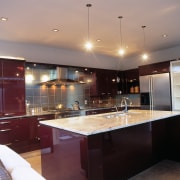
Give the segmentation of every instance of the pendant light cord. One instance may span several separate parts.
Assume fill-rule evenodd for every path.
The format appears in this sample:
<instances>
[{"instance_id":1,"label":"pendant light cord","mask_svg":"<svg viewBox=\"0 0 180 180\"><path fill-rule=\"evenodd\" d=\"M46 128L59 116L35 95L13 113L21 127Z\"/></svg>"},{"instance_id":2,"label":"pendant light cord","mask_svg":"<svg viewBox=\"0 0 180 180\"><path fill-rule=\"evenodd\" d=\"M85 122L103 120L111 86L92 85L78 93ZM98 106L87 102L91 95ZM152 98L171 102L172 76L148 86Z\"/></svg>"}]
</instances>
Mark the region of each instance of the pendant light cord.
<instances>
[{"instance_id":1,"label":"pendant light cord","mask_svg":"<svg viewBox=\"0 0 180 180\"><path fill-rule=\"evenodd\" d=\"M145 34L145 30L146 26L142 26L143 31L143 35L144 39L143 38L144 46L144 51L146 48L146 43Z\"/></svg>"},{"instance_id":2,"label":"pendant light cord","mask_svg":"<svg viewBox=\"0 0 180 180\"><path fill-rule=\"evenodd\" d=\"M124 17L122 16L117 17L120 19L119 29L120 37L120 45L122 49L122 32L121 23L121 19Z\"/></svg>"},{"instance_id":3,"label":"pendant light cord","mask_svg":"<svg viewBox=\"0 0 180 180\"><path fill-rule=\"evenodd\" d=\"M88 42L89 40L89 32L90 34L89 26L90 22L89 24L90 20L89 22L89 9L92 5L93 4L89 4L85 5L88 7Z\"/></svg>"}]
</instances>

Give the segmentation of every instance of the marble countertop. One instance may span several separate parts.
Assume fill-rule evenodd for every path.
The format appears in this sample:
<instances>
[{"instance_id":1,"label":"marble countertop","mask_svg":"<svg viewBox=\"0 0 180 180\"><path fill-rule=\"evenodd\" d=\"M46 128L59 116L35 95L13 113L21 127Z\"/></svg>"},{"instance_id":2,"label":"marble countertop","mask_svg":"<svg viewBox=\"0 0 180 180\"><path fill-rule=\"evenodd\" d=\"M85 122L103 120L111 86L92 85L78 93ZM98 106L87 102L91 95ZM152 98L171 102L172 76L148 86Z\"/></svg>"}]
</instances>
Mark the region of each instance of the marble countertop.
<instances>
[{"instance_id":1,"label":"marble countertop","mask_svg":"<svg viewBox=\"0 0 180 180\"><path fill-rule=\"evenodd\" d=\"M40 123L48 126L65 130L87 136L100 133L123 128L132 126L157 120L158 120L170 117L180 115L180 112L176 111L160 111L140 110L129 110L128 113L117 112L111 113L107 113L95 115L83 116L76 117L66 118L51 120L41 121Z\"/></svg>"}]
</instances>

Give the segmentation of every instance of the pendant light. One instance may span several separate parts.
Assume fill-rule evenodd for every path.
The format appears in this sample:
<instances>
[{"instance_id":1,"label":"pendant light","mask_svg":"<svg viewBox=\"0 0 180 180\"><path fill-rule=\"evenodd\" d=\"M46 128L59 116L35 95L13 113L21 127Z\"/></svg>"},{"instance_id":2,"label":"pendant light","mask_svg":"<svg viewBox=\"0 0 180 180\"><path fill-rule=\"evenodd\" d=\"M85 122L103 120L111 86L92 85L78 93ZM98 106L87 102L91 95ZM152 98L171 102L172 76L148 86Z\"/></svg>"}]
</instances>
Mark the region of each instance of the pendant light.
<instances>
[{"instance_id":1,"label":"pendant light","mask_svg":"<svg viewBox=\"0 0 180 180\"><path fill-rule=\"evenodd\" d=\"M124 16L120 16L118 17L119 19L119 24L120 22L119 27L119 32L120 38L119 36L120 42L120 49L118 51L119 55L122 56L124 55L125 51L122 44L122 34L121 21L123 17Z\"/></svg>"},{"instance_id":2,"label":"pendant light","mask_svg":"<svg viewBox=\"0 0 180 180\"><path fill-rule=\"evenodd\" d=\"M144 53L142 54L142 58L143 60L147 60L148 58L148 54L145 52L146 48L146 43L145 34L145 30L146 26L141 26L143 30L143 37L144 49L143 48Z\"/></svg>"},{"instance_id":3,"label":"pendant light","mask_svg":"<svg viewBox=\"0 0 180 180\"><path fill-rule=\"evenodd\" d=\"M93 45L90 41L89 38L89 33L90 35L89 31L90 32L89 28L90 30L89 26L90 22L89 24L89 8L93 5L91 4L87 4L86 6L88 9L88 28L87 41L85 44L85 46L86 50L91 51L93 47Z\"/></svg>"}]
</instances>

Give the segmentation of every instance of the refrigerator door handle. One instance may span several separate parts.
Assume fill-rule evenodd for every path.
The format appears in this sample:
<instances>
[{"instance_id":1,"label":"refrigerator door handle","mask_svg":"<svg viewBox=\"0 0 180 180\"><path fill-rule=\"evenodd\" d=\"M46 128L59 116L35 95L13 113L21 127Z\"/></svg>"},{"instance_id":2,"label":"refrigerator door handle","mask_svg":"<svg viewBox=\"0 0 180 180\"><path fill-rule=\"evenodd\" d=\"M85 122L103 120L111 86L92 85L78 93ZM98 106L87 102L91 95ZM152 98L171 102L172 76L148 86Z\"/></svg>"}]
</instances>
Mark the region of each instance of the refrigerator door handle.
<instances>
[{"instance_id":1,"label":"refrigerator door handle","mask_svg":"<svg viewBox=\"0 0 180 180\"><path fill-rule=\"evenodd\" d=\"M152 110L152 97L151 84L151 76L149 79L149 98L150 106L150 110Z\"/></svg>"},{"instance_id":2,"label":"refrigerator door handle","mask_svg":"<svg viewBox=\"0 0 180 180\"><path fill-rule=\"evenodd\" d=\"M153 89L153 77L151 75L151 93L152 105L151 109L154 110L154 102Z\"/></svg>"}]
</instances>

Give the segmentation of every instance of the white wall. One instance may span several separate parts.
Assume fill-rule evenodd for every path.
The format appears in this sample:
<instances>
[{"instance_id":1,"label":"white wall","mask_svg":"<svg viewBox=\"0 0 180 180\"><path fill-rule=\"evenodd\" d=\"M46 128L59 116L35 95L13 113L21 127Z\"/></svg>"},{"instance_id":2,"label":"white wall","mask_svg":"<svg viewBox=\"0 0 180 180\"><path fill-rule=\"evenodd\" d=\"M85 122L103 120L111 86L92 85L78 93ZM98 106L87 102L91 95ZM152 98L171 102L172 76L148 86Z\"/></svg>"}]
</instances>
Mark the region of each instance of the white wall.
<instances>
[{"instance_id":1,"label":"white wall","mask_svg":"<svg viewBox=\"0 0 180 180\"><path fill-rule=\"evenodd\" d=\"M141 55L128 58L125 58L121 60L121 69L123 70L136 68L141 65L150 64L158 62L166 61L180 58L180 46L176 46L176 47L171 48L158 51L152 52L151 51L149 55L150 55L148 60L142 60Z\"/></svg>"},{"instance_id":2,"label":"white wall","mask_svg":"<svg viewBox=\"0 0 180 180\"><path fill-rule=\"evenodd\" d=\"M98 54L88 53L83 51L78 51L66 49L62 49L55 47L51 47L34 44L16 43L14 42L0 41L0 56L9 56L20 57L24 57L26 61L31 62L49 63L53 64L68 65L76 66L89 67L107 69L116 69L117 67L117 58L112 57Z\"/></svg>"},{"instance_id":3,"label":"white wall","mask_svg":"<svg viewBox=\"0 0 180 180\"><path fill-rule=\"evenodd\" d=\"M17 43L15 42L0 41L0 56L5 56L24 57L26 61L31 62L49 63L53 64L68 65L85 67L89 67L105 69L123 70L136 68L140 65L148 64L180 58L180 46L163 50L152 52L150 54L150 58L145 61L142 60L140 54L139 56L119 58L102 55L95 53L95 54L82 51L78 51L74 50L58 48L54 47L50 47L34 44Z\"/></svg>"}]
</instances>

